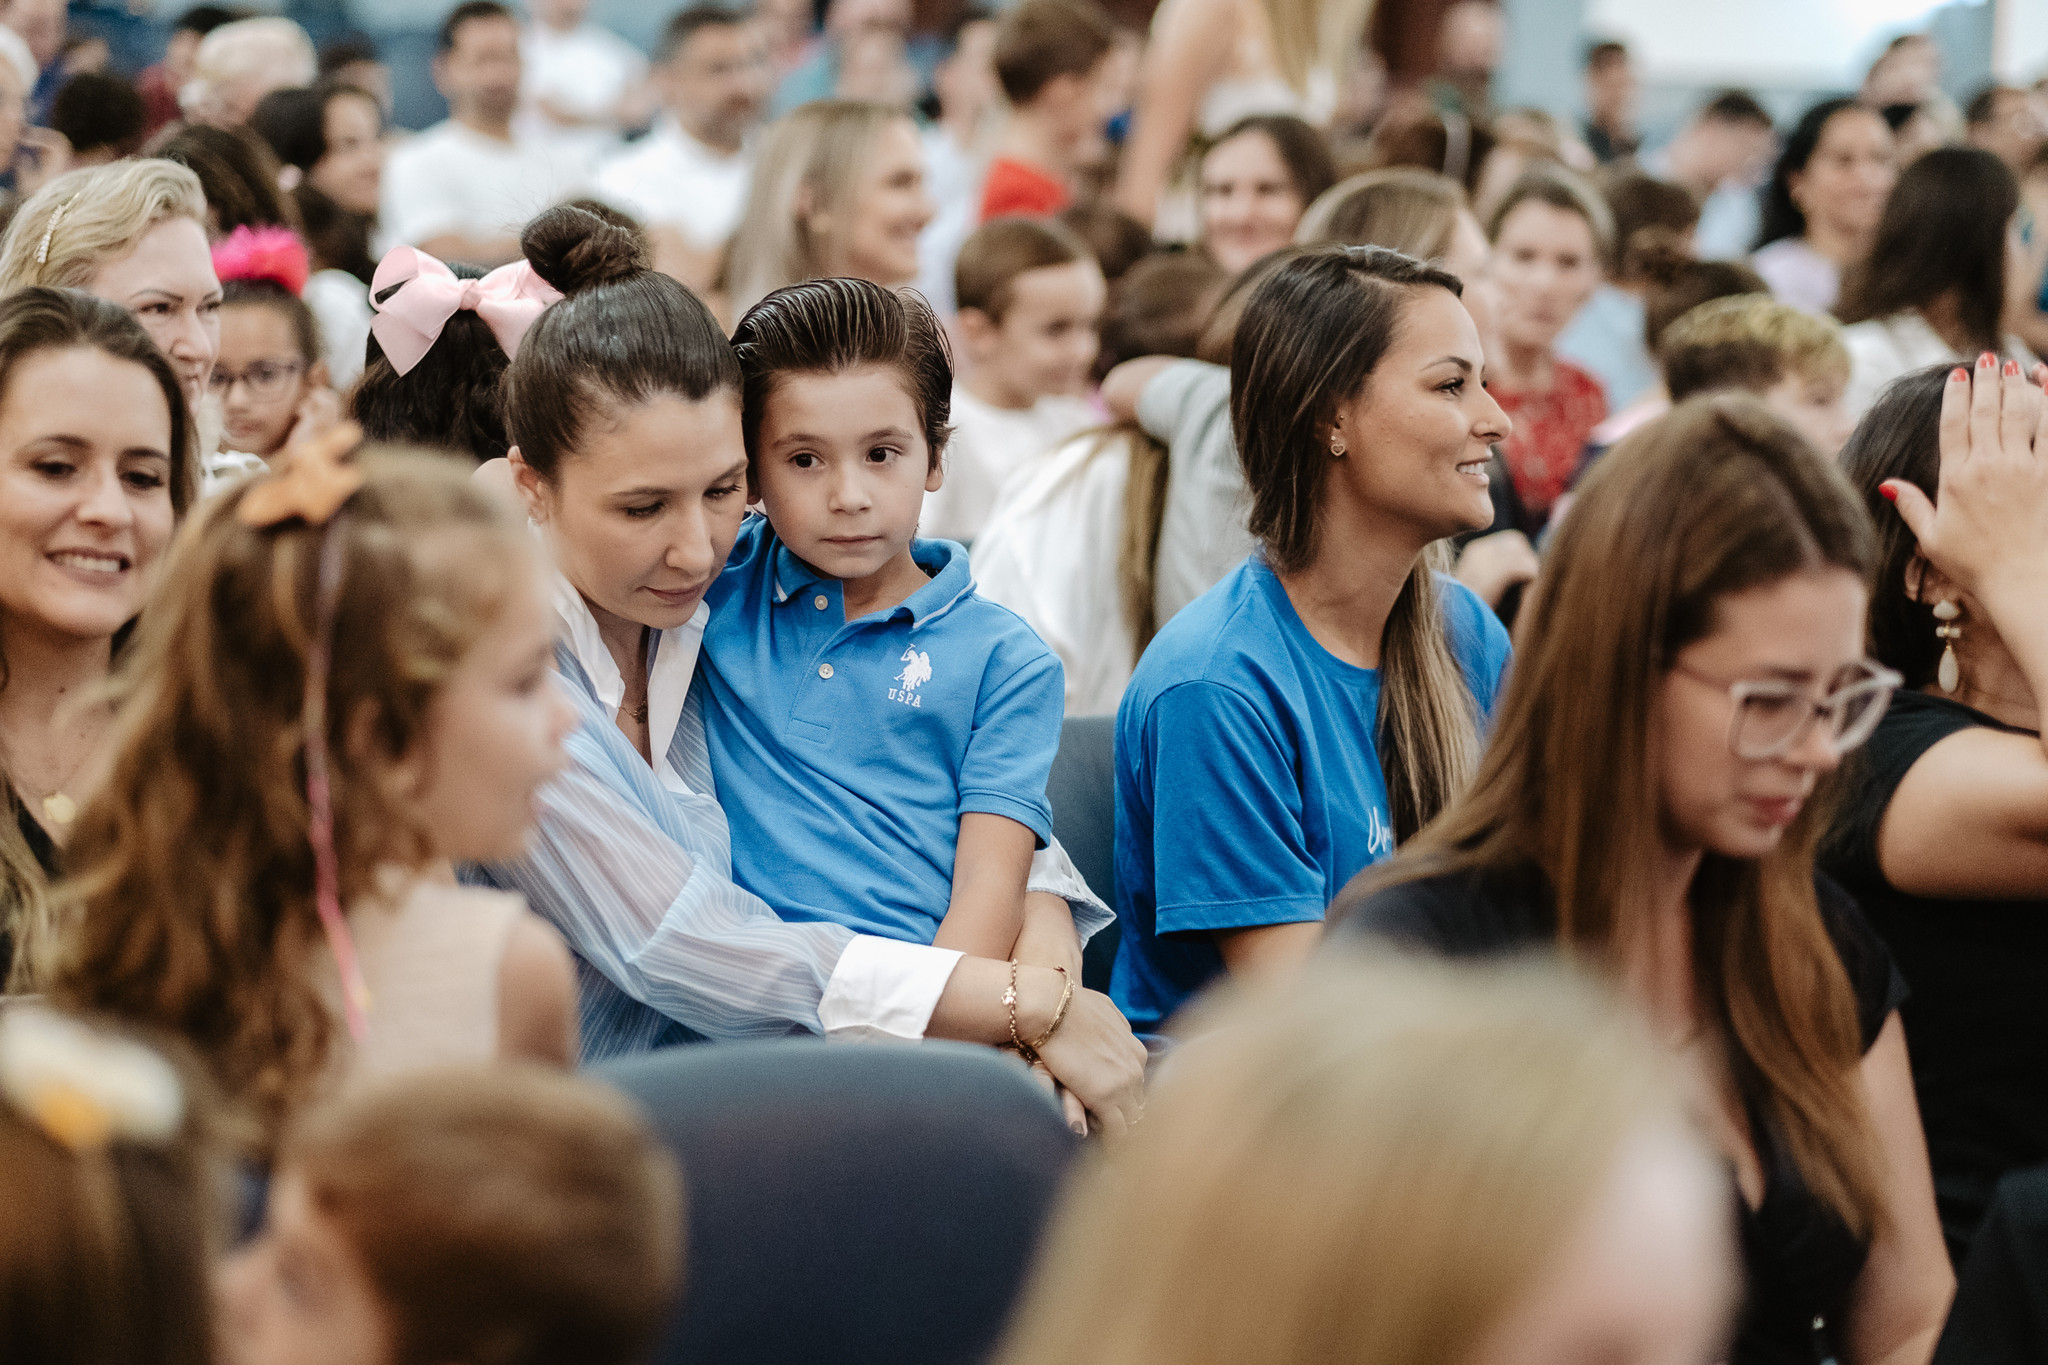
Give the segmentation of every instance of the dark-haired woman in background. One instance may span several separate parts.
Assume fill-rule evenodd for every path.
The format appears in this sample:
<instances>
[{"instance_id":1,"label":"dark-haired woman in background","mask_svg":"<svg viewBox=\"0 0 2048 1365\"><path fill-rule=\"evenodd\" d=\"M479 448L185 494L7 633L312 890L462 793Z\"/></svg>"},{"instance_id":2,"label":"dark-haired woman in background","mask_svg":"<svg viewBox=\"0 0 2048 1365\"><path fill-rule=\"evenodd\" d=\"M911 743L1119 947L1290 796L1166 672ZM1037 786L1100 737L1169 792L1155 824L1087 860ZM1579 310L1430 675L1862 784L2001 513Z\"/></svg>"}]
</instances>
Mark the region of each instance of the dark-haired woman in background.
<instances>
[{"instance_id":1,"label":"dark-haired woman in background","mask_svg":"<svg viewBox=\"0 0 2048 1365\"><path fill-rule=\"evenodd\" d=\"M1879 568L1868 624L1875 657L1904 676L1905 686L1856 763L1825 854L1828 868L1855 896L1896 957L1913 994L1903 1009L1942 1221L1951 1254L1960 1265L2002 1173L2048 1160L2048 755L2041 739L2041 698L2048 690L2048 432L2040 393L2016 374L1979 361L1973 375L1942 365L1898 380L1869 412L1843 452L1844 466L1878 522Z\"/></svg>"},{"instance_id":2,"label":"dark-haired woman in background","mask_svg":"<svg viewBox=\"0 0 2048 1365\"><path fill-rule=\"evenodd\" d=\"M1043 1035L1063 996L1060 973L854 933L840 924L788 922L732 881L728 824L715 799L701 709L688 698L704 627L703 600L738 536L747 494L738 364L716 320L680 283L651 269L634 234L580 209L561 206L529 223L521 246L537 272L569 297L545 311L520 346L505 383L514 482L554 554L559 670L579 715L566 773L541 791L537 833L524 857L469 874L519 892L563 933L582 960L582 1034L586 1059L697 1037L732 1038L808 1033L1009 1042L1011 1021L1002 992L1015 982L1017 1028ZM1144 1055L1105 996L1078 990L1043 1060L1107 1128L1137 1115ZM1033 862L1032 890L1086 903L1091 898L1063 856L1050 849Z\"/></svg>"},{"instance_id":3,"label":"dark-haired woman in background","mask_svg":"<svg viewBox=\"0 0 2048 1365\"><path fill-rule=\"evenodd\" d=\"M283 166L290 197L297 210L313 267L305 293L328 339L326 358L337 386L345 390L362 370L370 311L367 292L376 265L370 249L376 226L384 153L382 113L375 96L352 86L327 84L315 89L279 90L263 98L252 115L250 127L267 142Z\"/></svg>"},{"instance_id":4,"label":"dark-haired woman in background","mask_svg":"<svg viewBox=\"0 0 2048 1365\"><path fill-rule=\"evenodd\" d=\"M1319 247L1285 260L1251 295L1231 349L1231 421L1252 504L1249 528L1261 546L1229 576L1162 626L1134 673L1118 714L1116 868L1124 931L1111 989L1137 1029L1156 1033L1187 999L1222 974L1267 972L1305 959L1321 934L1324 908L1350 877L1426 824L1469 777L1509 650L1504 628L1473 592L1437 574L1436 542L1493 522L1486 465L1508 422L1479 381L1485 357L1455 276L1383 248Z\"/></svg>"},{"instance_id":5,"label":"dark-haired woman in background","mask_svg":"<svg viewBox=\"0 0 2048 1365\"><path fill-rule=\"evenodd\" d=\"M1324 137L1301 119L1283 114L1260 114L1241 119L1215 141L1201 160L1199 171L1200 242L1221 267L1234 274L1294 240L1296 228L1308 206L1335 183L1335 168Z\"/></svg>"},{"instance_id":6,"label":"dark-haired woman in background","mask_svg":"<svg viewBox=\"0 0 2048 1365\"><path fill-rule=\"evenodd\" d=\"M1868 261L1847 276L1837 314L1846 325L1843 339L1851 354L1852 374L1845 406L1859 419L1890 381L1926 365L1960 363L1981 352L1995 352L2025 364L2033 359L2022 342L2004 331L2008 312L2031 301L2016 217L2019 193L2012 173L1996 155L1973 147L1942 147L1921 157L1902 172L1883 213Z\"/></svg>"},{"instance_id":7,"label":"dark-haired woman in background","mask_svg":"<svg viewBox=\"0 0 2048 1365\"><path fill-rule=\"evenodd\" d=\"M17 944L40 933L48 907L44 893L114 718L104 694L118 643L141 610L174 527L197 496L198 458L180 378L137 321L118 305L74 291L30 287L0 298L0 992Z\"/></svg>"},{"instance_id":8,"label":"dark-haired woman in background","mask_svg":"<svg viewBox=\"0 0 2048 1365\"><path fill-rule=\"evenodd\" d=\"M1814 875L1822 782L1874 726L1896 677L1862 658L1865 588L1874 551L1869 523L1832 463L1750 398L1697 398L1635 435L1588 473L1525 608L1518 656L1484 761L1463 795L1388 868L1363 875L1333 909L1353 931L1458 958L1513 953L1548 944L1611 973L1694 1070L1694 1108L1730 1165L1750 1288L1734 1365L1815 1365L1828 1359L1925 1365L1954 1286L1943 1254L1897 1006L1905 991L1882 944L1841 889Z\"/></svg>"},{"instance_id":9,"label":"dark-haired woman in background","mask_svg":"<svg viewBox=\"0 0 2048 1365\"><path fill-rule=\"evenodd\" d=\"M1762 221L1752 264L1780 299L1811 312L1826 313L1836 307L1844 272L1866 261L1887 199L1898 176L1895 140L1883 114L1853 99L1826 100L1809 109L1787 137L1763 200Z\"/></svg>"}]
</instances>

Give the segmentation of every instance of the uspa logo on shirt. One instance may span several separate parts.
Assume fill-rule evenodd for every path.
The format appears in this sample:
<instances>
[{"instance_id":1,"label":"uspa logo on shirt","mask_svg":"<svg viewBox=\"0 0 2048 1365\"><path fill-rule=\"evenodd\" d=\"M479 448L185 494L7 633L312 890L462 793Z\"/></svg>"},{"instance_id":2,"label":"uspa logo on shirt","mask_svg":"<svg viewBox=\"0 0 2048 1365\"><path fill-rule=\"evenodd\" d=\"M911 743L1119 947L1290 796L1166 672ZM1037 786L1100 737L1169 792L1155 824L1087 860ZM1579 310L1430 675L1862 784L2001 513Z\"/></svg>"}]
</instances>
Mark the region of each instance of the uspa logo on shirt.
<instances>
[{"instance_id":1,"label":"uspa logo on shirt","mask_svg":"<svg viewBox=\"0 0 2048 1365\"><path fill-rule=\"evenodd\" d=\"M921 707L921 696L918 689L932 677L932 669L929 655L910 646L899 659L907 665L894 679L899 685L888 690L888 698L911 707Z\"/></svg>"}]
</instances>

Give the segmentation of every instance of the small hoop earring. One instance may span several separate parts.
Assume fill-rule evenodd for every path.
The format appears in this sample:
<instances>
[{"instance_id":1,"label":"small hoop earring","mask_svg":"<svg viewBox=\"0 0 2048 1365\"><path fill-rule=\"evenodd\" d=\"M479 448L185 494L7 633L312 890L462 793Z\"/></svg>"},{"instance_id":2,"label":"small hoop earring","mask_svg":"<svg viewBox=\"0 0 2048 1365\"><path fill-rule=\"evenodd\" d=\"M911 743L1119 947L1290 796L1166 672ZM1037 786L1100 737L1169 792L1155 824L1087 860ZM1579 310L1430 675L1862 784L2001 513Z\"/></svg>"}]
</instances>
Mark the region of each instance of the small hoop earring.
<instances>
[{"instance_id":1,"label":"small hoop earring","mask_svg":"<svg viewBox=\"0 0 2048 1365\"><path fill-rule=\"evenodd\" d=\"M1953 694L1960 685L1960 669L1954 646L1962 634L1960 625L1956 623L1961 613L1957 602L1946 600L1934 603L1931 610L1938 623L1935 632L1938 638L1946 642L1937 670L1937 684L1945 694Z\"/></svg>"}]
</instances>

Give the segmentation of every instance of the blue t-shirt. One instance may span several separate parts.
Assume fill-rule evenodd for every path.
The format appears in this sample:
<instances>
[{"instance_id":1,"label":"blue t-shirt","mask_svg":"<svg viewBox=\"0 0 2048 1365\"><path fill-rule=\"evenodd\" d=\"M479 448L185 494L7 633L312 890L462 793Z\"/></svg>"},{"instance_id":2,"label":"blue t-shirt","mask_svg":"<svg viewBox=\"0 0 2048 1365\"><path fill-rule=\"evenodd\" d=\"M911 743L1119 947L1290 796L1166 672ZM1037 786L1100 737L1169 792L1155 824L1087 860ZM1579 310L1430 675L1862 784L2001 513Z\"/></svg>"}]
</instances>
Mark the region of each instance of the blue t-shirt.
<instances>
[{"instance_id":1,"label":"blue t-shirt","mask_svg":"<svg viewBox=\"0 0 2048 1365\"><path fill-rule=\"evenodd\" d=\"M1185 1001L1225 970L1211 931L1322 920L1325 908L1356 872L1393 852L1391 813L1375 743L1380 691L1379 672L1342 662L1313 640L1263 555L1256 554L1169 621L1145 651L1119 709L1116 734L1116 907L1124 929L1110 994L1138 1031L1156 1031ZM1462 584L1439 578L1451 646L1483 714L1490 714L1510 650L1507 634L1494 614Z\"/></svg>"},{"instance_id":2,"label":"blue t-shirt","mask_svg":"<svg viewBox=\"0 0 2048 1365\"><path fill-rule=\"evenodd\" d=\"M756 517L745 524L727 566L713 587L698 679L714 781L731 829L733 878L791 920L833 921L872 935L930 944L950 902L959 820L968 811L1005 816L1029 827L1042 847L1050 838L1050 810L1045 791L1063 715L1063 675L1057 657L1017 615L975 594L965 550L952 542L916 540L911 555L932 579L895 608L846 621L840 581L818 575Z\"/></svg>"}]
</instances>

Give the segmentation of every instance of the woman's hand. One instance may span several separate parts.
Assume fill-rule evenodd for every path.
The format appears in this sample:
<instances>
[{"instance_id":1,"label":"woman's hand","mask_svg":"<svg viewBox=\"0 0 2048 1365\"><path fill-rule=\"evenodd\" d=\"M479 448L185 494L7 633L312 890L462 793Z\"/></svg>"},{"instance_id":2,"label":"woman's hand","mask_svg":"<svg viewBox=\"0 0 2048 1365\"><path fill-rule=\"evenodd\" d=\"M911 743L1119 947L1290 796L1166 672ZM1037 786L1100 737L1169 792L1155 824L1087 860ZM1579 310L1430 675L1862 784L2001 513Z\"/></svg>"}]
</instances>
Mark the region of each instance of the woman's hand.
<instances>
[{"instance_id":1,"label":"woman's hand","mask_svg":"<svg viewBox=\"0 0 2048 1365\"><path fill-rule=\"evenodd\" d=\"M2048 588L2048 404L2040 387L2048 367L2037 366L2031 380L2021 377L2017 364L1987 354L1979 358L1973 375L1958 367L1944 389L1939 429L1940 469L1936 498L1931 502L1918 487L1899 479L1880 486L1915 536L1926 561L1998 619L2001 609L2035 610Z\"/></svg>"},{"instance_id":2,"label":"woman's hand","mask_svg":"<svg viewBox=\"0 0 2048 1365\"><path fill-rule=\"evenodd\" d=\"M1132 1034L1130 1026L1106 995L1077 986L1065 1017L1039 1052L1048 1073L1084 1105L1099 1130L1118 1136L1142 1115L1146 1049ZM1041 969L1030 971L1034 1005L1041 990L1054 992L1042 1013L1034 1008L1030 1017L1049 1021L1065 983L1057 973Z\"/></svg>"}]
</instances>

